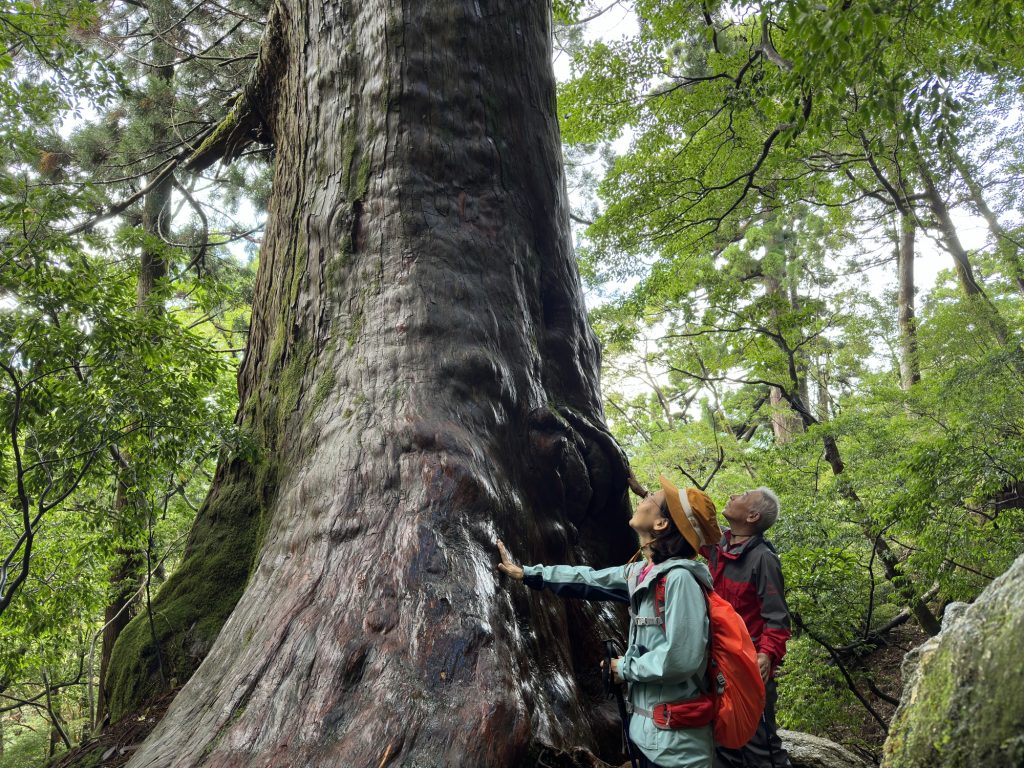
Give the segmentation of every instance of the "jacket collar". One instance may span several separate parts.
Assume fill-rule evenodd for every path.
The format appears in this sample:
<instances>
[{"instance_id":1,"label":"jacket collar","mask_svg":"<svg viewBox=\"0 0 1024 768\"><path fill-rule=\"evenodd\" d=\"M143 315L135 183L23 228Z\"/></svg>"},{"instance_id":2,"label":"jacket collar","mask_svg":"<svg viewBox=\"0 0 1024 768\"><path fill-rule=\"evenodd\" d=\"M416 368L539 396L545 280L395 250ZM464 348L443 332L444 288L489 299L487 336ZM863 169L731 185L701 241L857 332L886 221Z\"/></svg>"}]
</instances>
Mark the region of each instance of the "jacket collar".
<instances>
[{"instance_id":1,"label":"jacket collar","mask_svg":"<svg viewBox=\"0 0 1024 768\"><path fill-rule=\"evenodd\" d=\"M678 558L672 558L653 566L644 579L642 583L636 585L636 579L642 569L643 565L636 568L630 575L630 594L642 592L657 581L659 577L672 570L679 569L687 570L701 583L709 590L713 588L710 572L705 564L692 559Z\"/></svg>"},{"instance_id":2,"label":"jacket collar","mask_svg":"<svg viewBox=\"0 0 1024 768\"><path fill-rule=\"evenodd\" d=\"M720 542L719 551L720 555L733 560L741 559L745 554L755 549L759 546L763 544L771 548L771 546L761 533L756 534L735 547L731 548L732 531L728 529L724 532L722 541Z\"/></svg>"}]
</instances>

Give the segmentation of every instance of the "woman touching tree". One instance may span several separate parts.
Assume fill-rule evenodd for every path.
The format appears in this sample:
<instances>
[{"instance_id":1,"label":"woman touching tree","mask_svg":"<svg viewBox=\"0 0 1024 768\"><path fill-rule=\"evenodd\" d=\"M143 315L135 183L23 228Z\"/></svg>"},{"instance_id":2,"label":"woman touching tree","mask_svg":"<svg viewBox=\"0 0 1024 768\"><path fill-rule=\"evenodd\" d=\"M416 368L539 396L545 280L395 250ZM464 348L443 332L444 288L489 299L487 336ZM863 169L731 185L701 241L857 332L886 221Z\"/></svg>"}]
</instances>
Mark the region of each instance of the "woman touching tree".
<instances>
[{"instance_id":1,"label":"woman touching tree","mask_svg":"<svg viewBox=\"0 0 1024 768\"><path fill-rule=\"evenodd\" d=\"M534 589L549 589L561 597L629 603L631 617L626 652L611 662L616 682L627 681L633 714L628 732L641 768L701 768L712 765L713 744L710 725L699 716L686 720L671 716L672 728L655 723L655 709L661 710L666 702L688 703L707 689L705 652L708 646L708 615L703 590L712 590L711 576L705 565L694 560L698 548L721 538L713 502L705 493L693 487L682 492L662 476L661 490L648 494L637 506L629 523L639 538L641 561L636 557L625 565L599 570L584 566L518 566L500 540L497 544L501 558L498 570ZM656 586L664 581L663 607L656 605Z\"/></svg>"}]
</instances>

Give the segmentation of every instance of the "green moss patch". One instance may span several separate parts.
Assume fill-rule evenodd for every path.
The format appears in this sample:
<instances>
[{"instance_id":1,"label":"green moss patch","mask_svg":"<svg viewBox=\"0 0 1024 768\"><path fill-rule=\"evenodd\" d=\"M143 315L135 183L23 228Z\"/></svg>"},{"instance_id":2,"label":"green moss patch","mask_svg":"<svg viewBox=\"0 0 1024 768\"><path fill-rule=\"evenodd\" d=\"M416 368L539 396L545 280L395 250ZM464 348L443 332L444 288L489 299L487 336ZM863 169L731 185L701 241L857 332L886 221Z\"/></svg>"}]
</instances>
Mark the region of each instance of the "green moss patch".
<instances>
[{"instance_id":1,"label":"green moss patch","mask_svg":"<svg viewBox=\"0 0 1024 768\"><path fill-rule=\"evenodd\" d=\"M217 489L200 511L180 566L152 600L152 629L147 611L143 610L126 627L115 644L108 680L111 721L115 722L169 687L182 684L190 677L206 655L241 595L247 582L258 546L263 506L263 490L258 485L256 468L247 462L236 460L228 466Z\"/></svg>"},{"instance_id":2,"label":"green moss patch","mask_svg":"<svg viewBox=\"0 0 1024 768\"><path fill-rule=\"evenodd\" d=\"M890 728L883 765L892 768L971 768L990 765L1024 765L1024 696L1024 668L1019 659L1020 638L1024 633L1024 560L1020 558L1010 571L994 583L962 617L936 639L934 648L925 652Z\"/></svg>"}]
</instances>

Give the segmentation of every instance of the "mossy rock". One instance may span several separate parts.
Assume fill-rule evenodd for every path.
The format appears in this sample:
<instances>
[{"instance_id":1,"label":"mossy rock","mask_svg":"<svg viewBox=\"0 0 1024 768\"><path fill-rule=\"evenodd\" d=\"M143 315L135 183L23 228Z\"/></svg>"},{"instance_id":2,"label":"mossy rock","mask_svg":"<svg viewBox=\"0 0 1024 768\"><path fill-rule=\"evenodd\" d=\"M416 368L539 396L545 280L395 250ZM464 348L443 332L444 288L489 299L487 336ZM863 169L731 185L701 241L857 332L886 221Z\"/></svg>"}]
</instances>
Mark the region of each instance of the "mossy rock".
<instances>
[{"instance_id":1,"label":"mossy rock","mask_svg":"<svg viewBox=\"0 0 1024 768\"><path fill-rule=\"evenodd\" d=\"M891 724L884 750L883 768L974 768L978 766L1024 766L1024 665L1020 660L1019 647L1024 631L1024 559L1023 555L969 607L923 647L916 667L905 684L903 698Z\"/></svg>"}]
</instances>

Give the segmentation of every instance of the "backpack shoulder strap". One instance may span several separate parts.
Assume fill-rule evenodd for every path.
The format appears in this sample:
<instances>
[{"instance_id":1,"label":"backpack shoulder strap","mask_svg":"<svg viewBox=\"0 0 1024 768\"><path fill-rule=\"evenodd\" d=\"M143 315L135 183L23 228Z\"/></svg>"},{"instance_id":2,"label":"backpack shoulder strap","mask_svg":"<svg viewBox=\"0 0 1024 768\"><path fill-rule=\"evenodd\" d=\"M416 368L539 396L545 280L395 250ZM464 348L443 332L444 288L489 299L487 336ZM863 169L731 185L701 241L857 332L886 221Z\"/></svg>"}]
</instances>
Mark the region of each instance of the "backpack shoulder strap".
<instances>
[{"instance_id":1,"label":"backpack shoulder strap","mask_svg":"<svg viewBox=\"0 0 1024 768\"><path fill-rule=\"evenodd\" d=\"M666 592L666 584L667 574L660 574L657 578L654 585L655 603L655 614L661 624L663 631L665 631L665 626L662 615L666 600L665 596ZM707 617L710 625L711 618L711 610L709 590L700 580L691 576L700 589L704 597ZM710 626L709 627L709 639L710 637Z\"/></svg>"},{"instance_id":2,"label":"backpack shoulder strap","mask_svg":"<svg viewBox=\"0 0 1024 768\"><path fill-rule=\"evenodd\" d=\"M709 589L697 578L693 577L703 595L708 623L708 644L706 650L706 663L704 673L697 673L695 679L699 690L703 693L708 693L712 690L711 681L718 677L713 657L713 636L711 602ZM657 577L654 587L655 601L655 613L661 625L663 632L667 631L662 615L665 603L665 582L668 574L662 574Z\"/></svg>"},{"instance_id":3,"label":"backpack shoulder strap","mask_svg":"<svg viewBox=\"0 0 1024 768\"><path fill-rule=\"evenodd\" d=\"M666 574L660 574L657 578L654 585L655 605L655 615L659 621L663 631L666 631L663 617L663 613L665 602L665 586Z\"/></svg>"},{"instance_id":4,"label":"backpack shoulder strap","mask_svg":"<svg viewBox=\"0 0 1024 768\"><path fill-rule=\"evenodd\" d=\"M714 635L712 623L712 613L710 591L699 579L695 579L699 586L704 599L708 624L708 642L706 650L705 674L697 674L697 684L702 693L706 694L711 692L713 687L711 681L717 678L717 670L713 655L714 645Z\"/></svg>"}]
</instances>

